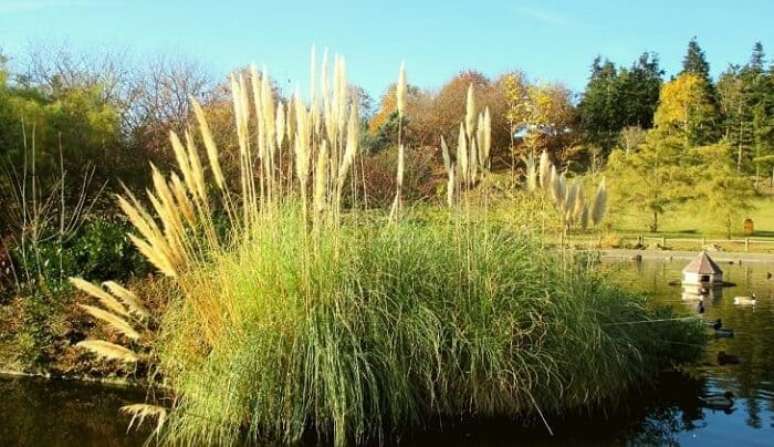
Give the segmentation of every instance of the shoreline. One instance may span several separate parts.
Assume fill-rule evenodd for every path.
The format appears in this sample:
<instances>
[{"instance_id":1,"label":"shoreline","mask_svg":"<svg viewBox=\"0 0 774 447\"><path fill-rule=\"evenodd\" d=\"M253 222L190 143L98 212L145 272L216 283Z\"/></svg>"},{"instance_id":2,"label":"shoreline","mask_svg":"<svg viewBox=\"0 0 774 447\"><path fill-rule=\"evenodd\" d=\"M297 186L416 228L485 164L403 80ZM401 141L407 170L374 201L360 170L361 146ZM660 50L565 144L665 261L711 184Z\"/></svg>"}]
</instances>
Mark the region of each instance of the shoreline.
<instances>
[{"instance_id":1,"label":"shoreline","mask_svg":"<svg viewBox=\"0 0 774 447\"><path fill-rule=\"evenodd\" d=\"M147 384L141 381L135 381L126 379L112 378L95 378L86 376L70 375L53 375L49 373L32 373L16 370L0 369L0 379L7 378L11 379L16 378L68 381L75 382L88 383L129 388L144 388Z\"/></svg>"},{"instance_id":2,"label":"shoreline","mask_svg":"<svg viewBox=\"0 0 774 447\"><path fill-rule=\"evenodd\" d=\"M598 251L603 259L621 259L634 260L638 255L641 259L656 260L691 260L695 258L700 251L667 250L627 249L602 249ZM716 251L718 252L707 252L715 261L727 263L733 263L737 264L745 262L760 263L770 263L774 264L774 254L765 253L733 252Z\"/></svg>"}]
</instances>

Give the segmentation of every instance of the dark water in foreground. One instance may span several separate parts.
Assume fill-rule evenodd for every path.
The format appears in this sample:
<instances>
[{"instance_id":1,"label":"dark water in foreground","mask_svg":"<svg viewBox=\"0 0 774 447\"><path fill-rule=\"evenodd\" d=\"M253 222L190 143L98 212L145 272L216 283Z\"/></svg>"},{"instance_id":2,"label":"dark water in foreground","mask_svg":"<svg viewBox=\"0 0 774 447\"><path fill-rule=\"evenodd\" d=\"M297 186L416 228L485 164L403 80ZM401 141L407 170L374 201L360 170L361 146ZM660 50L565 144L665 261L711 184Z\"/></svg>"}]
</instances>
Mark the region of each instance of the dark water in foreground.
<instances>
[{"instance_id":1,"label":"dark water in foreground","mask_svg":"<svg viewBox=\"0 0 774 447\"><path fill-rule=\"evenodd\" d=\"M687 374L672 373L663 375L654 391L632 396L626 409L617 410L612 414L548 420L556 434L552 438L540 424L528 429L510 421L498 421L476 424L463 424L445 431L423 433L404 440L402 444L413 446L501 446L524 445L567 446L649 445L712 446L774 446L774 280L767 280L766 272L774 272L774 265L752 264L741 265L722 265L727 280L737 283L737 287L727 288L706 302L703 318L710 320L722 317L723 325L734 329L735 337L714 339L707 349L705 366L693 369ZM126 433L128 417L118 415L117 410L122 404L142 402L144 391L95 384L0 377L0 446L141 446L144 439L143 433ZM683 301L681 288L667 285L668 281L680 278L680 271L687 261L646 261L642 263L609 263L604 265L622 285L644 291L656 302L679 306L695 313L696 301ZM736 395L733 408L725 411L707 408L700 398L729 391ZM734 295L749 295L754 290L759 299L755 307L734 306ZM720 350L741 357L740 365L717 366L717 354Z\"/></svg>"}]
</instances>

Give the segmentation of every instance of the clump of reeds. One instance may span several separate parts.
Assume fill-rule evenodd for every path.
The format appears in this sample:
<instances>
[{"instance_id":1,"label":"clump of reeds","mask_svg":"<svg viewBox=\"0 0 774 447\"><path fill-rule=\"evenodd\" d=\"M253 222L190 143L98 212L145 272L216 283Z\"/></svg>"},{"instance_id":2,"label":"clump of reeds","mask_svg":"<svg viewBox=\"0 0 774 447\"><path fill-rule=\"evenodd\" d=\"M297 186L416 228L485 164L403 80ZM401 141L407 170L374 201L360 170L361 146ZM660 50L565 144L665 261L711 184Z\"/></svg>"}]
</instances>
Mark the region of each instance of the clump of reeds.
<instances>
[{"instance_id":1,"label":"clump of reeds","mask_svg":"<svg viewBox=\"0 0 774 447\"><path fill-rule=\"evenodd\" d=\"M568 184L565 173L559 174L556 167L551 161L547 152L543 150L538 163L535 163L532 153L525 159L527 184L527 191L536 191L539 184L542 189L542 193L550 197L561 219L563 231L574 226L586 230L590 223L595 226L599 225L604 218L607 211L607 194L604 178L600 183L591 203L587 203L582 184L576 180L572 181Z\"/></svg>"},{"instance_id":2,"label":"clump of reeds","mask_svg":"<svg viewBox=\"0 0 774 447\"><path fill-rule=\"evenodd\" d=\"M313 74L308 105L297 94L286 106L273 99L266 72L231 78L241 170L238 191L231 191L220 167L219 155L202 110L194 104L198 133L170 136L179 171L165 177L155 168L149 208L128 192L117 200L135 227L134 243L159 270L174 280L180 292L160 318L160 333L154 349L159 368L176 397L168 410L140 405L125 408L139 420L156 416L165 426L157 430L163 442L189 445L232 444L245 439L296 444L308 432L337 445L385 439L394 433L444 417L534 414L597 405L643 379L671 357L655 347L657 327L616 323L653 319L641 300L604 285L581 259L568 270L527 235L513 233L471 213L452 223L447 218L418 223L400 218L402 162L398 158L398 185L390 225L341 214L342 184L357 157L355 111L349 100L343 59L335 57L332 87L324 55L319 88ZM122 345L93 341L81 345L97 354L131 363L144 358L138 344L147 312L132 293L110 282L104 289L76 279L74 284L98 300L101 307L89 312L119 334ZM455 162L442 141L450 186L449 204L455 203L453 191L471 187L489 167L489 112L476 116L473 89L469 89L466 119L461 125ZM280 159L292 162L293 183L282 182ZM681 327L670 336L678 343L693 334ZM218 214L227 216L227 232L217 231L215 221ZM207 166L199 156L198 141L204 144ZM405 91L405 72L401 70L398 92ZM578 208L579 191L572 201Z\"/></svg>"},{"instance_id":3,"label":"clump of reeds","mask_svg":"<svg viewBox=\"0 0 774 447\"><path fill-rule=\"evenodd\" d=\"M442 135L441 140L441 146L445 168L447 173L447 202L450 208L454 205L455 199L463 191L471 188L478 184L491 167L491 115L488 107L478 113L476 109L474 86L471 84L467 90L465 119L460 123L456 151L452 156Z\"/></svg>"}]
</instances>

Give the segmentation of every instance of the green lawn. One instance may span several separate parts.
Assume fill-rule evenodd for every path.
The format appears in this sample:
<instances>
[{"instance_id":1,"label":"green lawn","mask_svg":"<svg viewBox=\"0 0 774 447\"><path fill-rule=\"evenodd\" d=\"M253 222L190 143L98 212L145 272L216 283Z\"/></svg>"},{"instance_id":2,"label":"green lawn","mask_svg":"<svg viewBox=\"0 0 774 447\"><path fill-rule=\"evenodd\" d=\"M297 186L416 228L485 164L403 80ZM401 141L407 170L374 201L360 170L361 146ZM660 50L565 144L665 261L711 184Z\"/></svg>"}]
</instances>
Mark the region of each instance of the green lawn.
<instances>
[{"instance_id":1,"label":"green lawn","mask_svg":"<svg viewBox=\"0 0 774 447\"><path fill-rule=\"evenodd\" d=\"M686 204L659 217L659 233L650 233L649 226L651 216L643 211L634 209L622 210L613 207L609 216L612 231L625 235L637 235L680 238L707 238L726 239L725 223L719 219L714 219L701 210L696 204ZM732 230L732 238L744 238L743 222L746 217L753 219L755 231L751 238L774 238L774 196L766 196L754 199L754 209L742 214Z\"/></svg>"}]
</instances>

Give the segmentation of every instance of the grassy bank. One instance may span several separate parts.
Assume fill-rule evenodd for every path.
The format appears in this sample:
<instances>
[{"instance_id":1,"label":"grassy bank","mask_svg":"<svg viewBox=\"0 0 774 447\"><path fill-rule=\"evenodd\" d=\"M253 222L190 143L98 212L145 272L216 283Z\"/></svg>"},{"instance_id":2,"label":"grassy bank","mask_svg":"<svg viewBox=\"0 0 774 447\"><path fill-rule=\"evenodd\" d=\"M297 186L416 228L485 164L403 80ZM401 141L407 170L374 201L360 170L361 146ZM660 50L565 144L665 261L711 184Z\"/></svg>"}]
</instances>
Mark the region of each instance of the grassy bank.
<instances>
[{"instance_id":1,"label":"grassy bank","mask_svg":"<svg viewBox=\"0 0 774 447\"><path fill-rule=\"evenodd\" d=\"M658 236L686 238L709 238L726 239L726 234L723 219L716 219L702 212L701 207L695 204L680 206L664 214L660 219L659 232L655 233L650 232L648 226L651 217L642 210L630 209L620 209L613 213L610 220L612 232L625 234L641 234L649 236ZM751 217L755 226L755 233L749 237L774 239L774 196L767 195L756 198L752 202L754 208L744 214L732 229L732 237L745 237L743 223L744 218Z\"/></svg>"}]
</instances>

